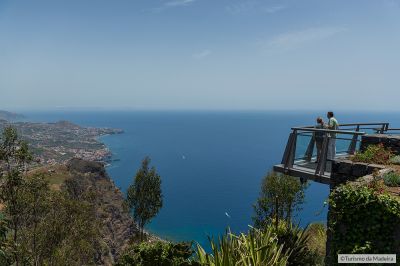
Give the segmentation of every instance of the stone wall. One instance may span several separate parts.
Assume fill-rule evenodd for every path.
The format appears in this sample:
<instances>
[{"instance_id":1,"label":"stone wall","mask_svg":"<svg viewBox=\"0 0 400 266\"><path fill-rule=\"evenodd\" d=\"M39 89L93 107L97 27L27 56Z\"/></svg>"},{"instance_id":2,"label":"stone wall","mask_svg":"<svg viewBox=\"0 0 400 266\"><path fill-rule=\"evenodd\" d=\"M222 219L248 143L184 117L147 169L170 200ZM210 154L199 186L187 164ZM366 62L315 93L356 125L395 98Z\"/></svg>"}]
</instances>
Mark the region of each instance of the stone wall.
<instances>
[{"instance_id":1,"label":"stone wall","mask_svg":"<svg viewBox=\"0 0 400 266\"><path fill-rule=\"evenodd\" d=\"M385 167L380 165L357 162L354 162L350 160L336 160L332 162L332 169L331 173L332 187L333 188L347 181L353 181L363 176L370 175L375 171L384 169Z\"/></svg>"},{"instance_id":2,"label":"stone wall","mask_svg":"<svg viewBox=\"0 0 400 266\"><path fill-rule=\"evenodd\" d=\"M368 145L374 145L382 143L385 147L391 149L396 155L400 155L400 136L398 135L375 134L374 134L370 135L366 135L362 136L360 150L364 151Z\"/></svg>"}]
</instances>

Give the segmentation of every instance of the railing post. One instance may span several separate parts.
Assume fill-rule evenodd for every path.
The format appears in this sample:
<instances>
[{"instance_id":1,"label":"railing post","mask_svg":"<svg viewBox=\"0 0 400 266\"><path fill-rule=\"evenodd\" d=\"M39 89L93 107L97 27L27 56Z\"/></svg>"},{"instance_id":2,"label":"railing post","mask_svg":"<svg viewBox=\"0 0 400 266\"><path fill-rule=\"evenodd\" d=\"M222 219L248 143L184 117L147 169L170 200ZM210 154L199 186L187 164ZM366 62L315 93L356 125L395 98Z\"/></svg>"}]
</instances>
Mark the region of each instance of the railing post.
<instances>
[{"instance_id":1,"label":"railing post","mask_svg":"<svg viewBox=\"0 0 400 266\"><path fill-rule=\"evenodd\" d=\"M322 176L325 172L327 160L328 147L329 145L330 138L327 133L325 133L323 142L322 144L322 148L320 158L318 161L317 167L316 168L315 175L320 176Z\"/></svg>"},{"instance_id":2,"label":"railing post","mask_svg":"<svg viewBox=\"0 0 400 266\"><path fill-rule=\"evenodd\" d=\"M348 150L348 154L353 155L355 153L357 144L358 136L357 134L354 134L351 142L350 143ZM361 125L357 125L357 127L355 131L358 132L359 132L360 126Z\"/></svg>"},{"instance_id":3,"label":"railing post","mask_svg":"<svg viewBox=\"0 0 400 266\"><path fill-rule=\"evenodd\" d=\"M287 143L282 161L282 165L283 164L285 169L287 169L293 167L295 156L296 144L297 134L297 130L293 130L293 131L290 135Z\"/></svg>"},{"instance_id":4,"label":"railing post","mask_svg":"<svg viewBox=\"0 0 400 266\"><path fill-rule=\"evenodd\" d=\"M313 153L315 144L315 137L313 133L312 136L308 145L305 155L305 160L308 162L310 162L312 158Z\"/></svg>"},{"instance_id":5,"label":"railing post","mask_svg":"<svg viewBox=\"0 0 400 266\"><path fill-rule=\"evenodd\" d=\"M292 131L289 135L287 143L285 149L282 159L281 164L282 164L286 167L288 159L289 154L291 147L293 139L293 133Z\"/></svg>"},{"instance_id":6,"label":"railing post","mask_svg":"<svg viewBox=\"0 0 400 266\"><path fill-rule=\"evenodd\" d=\"M385 134L383 133L386 132L389 126L389 123L383 123L381 129L379 133L381 134Z\"/></svg>"},{"instance_id":7,"label":"railing post","mask_svg":"<svg viewBox=\"0 0 400 266\"><path fill-rule=\"evenodd\" d=\"M292 146L289 158L288 168L292 168L294 164L295 156L297 141L297 130L294 130L293 133L293 139Z\"/></svg>"}]
</instances>

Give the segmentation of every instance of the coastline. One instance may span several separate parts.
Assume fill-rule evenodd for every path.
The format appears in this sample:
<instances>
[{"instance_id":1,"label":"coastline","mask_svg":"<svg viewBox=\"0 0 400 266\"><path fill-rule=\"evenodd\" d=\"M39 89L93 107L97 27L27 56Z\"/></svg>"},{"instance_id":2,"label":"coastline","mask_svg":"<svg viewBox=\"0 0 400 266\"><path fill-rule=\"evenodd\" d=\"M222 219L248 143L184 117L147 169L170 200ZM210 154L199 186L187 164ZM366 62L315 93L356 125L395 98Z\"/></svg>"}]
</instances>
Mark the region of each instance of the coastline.
<instances>
[{"instance_id":1,"label":"coastline","mask_svg":"<svg viewBox=\"0 0 400 266\"><path fill-rule=\"evenodd\" d=\"M23 140L27 141L35 157L35 162L40 165L64 164L72 158L79 158L90 161L110 162L112 154L109 149L99 138L103 136L123 133L122 129L105 128L95 127L86 127L80 126L68 121L63 120L56 122L48 122L44 123L36 122L16 122L0 120L0 130L8 126L12 126L16 129Z\"/></svg>"},{"instance_id":2,"label":"coastline","mask_svg":"<svg viewBox=\"0 0 400 266\"><path fill-rule=\"evenodd\" d=\"M109 173L108 168L110 167L114 167L113 162L119 161L121 160L117 158L115 159L112 158L116 155L115 154L112 150L101 138L106 137L110 137L114 135L124 134L124 133L123 129L121 133L113 134L107 134L101 135L96 137L96 140L105 145L110 152L110 155L107 160L101 162L103 163L103 164L109 179L112 184L115 188L117 190L124 196L125 194L120 188L115 185L115 182L113 177L111 173ZM172 242L169 240L165 239L161 237L157 234L148 229L144 229L144 234L147 235L147 241L150 242L162 241L163 242Z\"/></svg>"}]
</instances>

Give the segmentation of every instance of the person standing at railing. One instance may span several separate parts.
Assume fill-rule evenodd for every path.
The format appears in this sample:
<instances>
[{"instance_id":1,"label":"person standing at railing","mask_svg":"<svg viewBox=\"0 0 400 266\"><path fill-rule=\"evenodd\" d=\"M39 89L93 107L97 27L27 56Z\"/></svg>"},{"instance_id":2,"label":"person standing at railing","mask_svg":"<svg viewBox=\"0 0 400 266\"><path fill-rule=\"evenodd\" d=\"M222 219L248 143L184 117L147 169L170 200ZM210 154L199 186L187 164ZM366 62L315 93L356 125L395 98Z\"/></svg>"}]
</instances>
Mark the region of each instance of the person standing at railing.
<instances>
[{"instance_id":1,"label":"person standing at railing","mask_svg":"<svg viewBox=\"0 0 400 266\"><path fill-rule=\"evenodd\" d=\"M332 132L330 133L328 133L329 140L328 147L327 159L333 160L335 158L336 152L336 133ZM326 128L332 130L338 130L339 128L339 124L337 120L334 116L334 112L330 111L327 113L328 123Z\"/></svg>"},{"instance_id":2,"label":"person standing at railing","mask_svg":"<svg viewBox=\"0 0 400 266\"><path fill-rule=\"evenodd\" d=\"M318 163L320 159L322 148L324 137L324 132L314 132L314 136L317 150L317 159L316 163ZM317 123L315 127L317 129L324 129L325 126L324 123L323 119L320 117L318 117L316 121Z\"/></svg>"}]
</instances>

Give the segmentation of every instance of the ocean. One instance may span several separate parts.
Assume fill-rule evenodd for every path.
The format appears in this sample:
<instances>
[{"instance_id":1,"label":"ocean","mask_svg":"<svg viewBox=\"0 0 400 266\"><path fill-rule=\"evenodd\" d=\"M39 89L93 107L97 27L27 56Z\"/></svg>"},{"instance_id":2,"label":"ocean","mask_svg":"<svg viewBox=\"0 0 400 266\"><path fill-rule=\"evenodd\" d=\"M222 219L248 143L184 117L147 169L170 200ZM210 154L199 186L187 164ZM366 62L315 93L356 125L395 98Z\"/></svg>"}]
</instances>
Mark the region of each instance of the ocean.
<instances>
[{"instance_id":1,"label":"ocean","mask_svg":"<svg viewBox=\"0 0 400 266\"><path fill-rule=\"evenodd\" d=\"M113 161L107 171L118 187L125 193L144 157L149 155L162 179L162 188L164 199L164 206L160 212L147 227L149 231L163 238L176 241L195 241L208 247L207 236L216 236L223 233L229 227L235 232L246 231L252 223L253 206L259 194L262 179L272 168L274 164L280 163L291 127L302 125L313 125L317 116L325 116L324 112L284 111L252 112L226 111L213 112L198 111L100 111L96 112L90 111L33 111L24 113L29 121L51 122L62 120L67 120L83 126L122 128L123 134L100 137L113 153ZM327 210L326 202L329 194L329 186L310 181L306 190L306 198L301 211L297 213L295 219L302 227L312 222L326 222ZM380 122L387 121L396 127L400 126L400 113L366 112L343 112L336 115L339 123L362 122Z\"/></svg>"}]
</instances>

